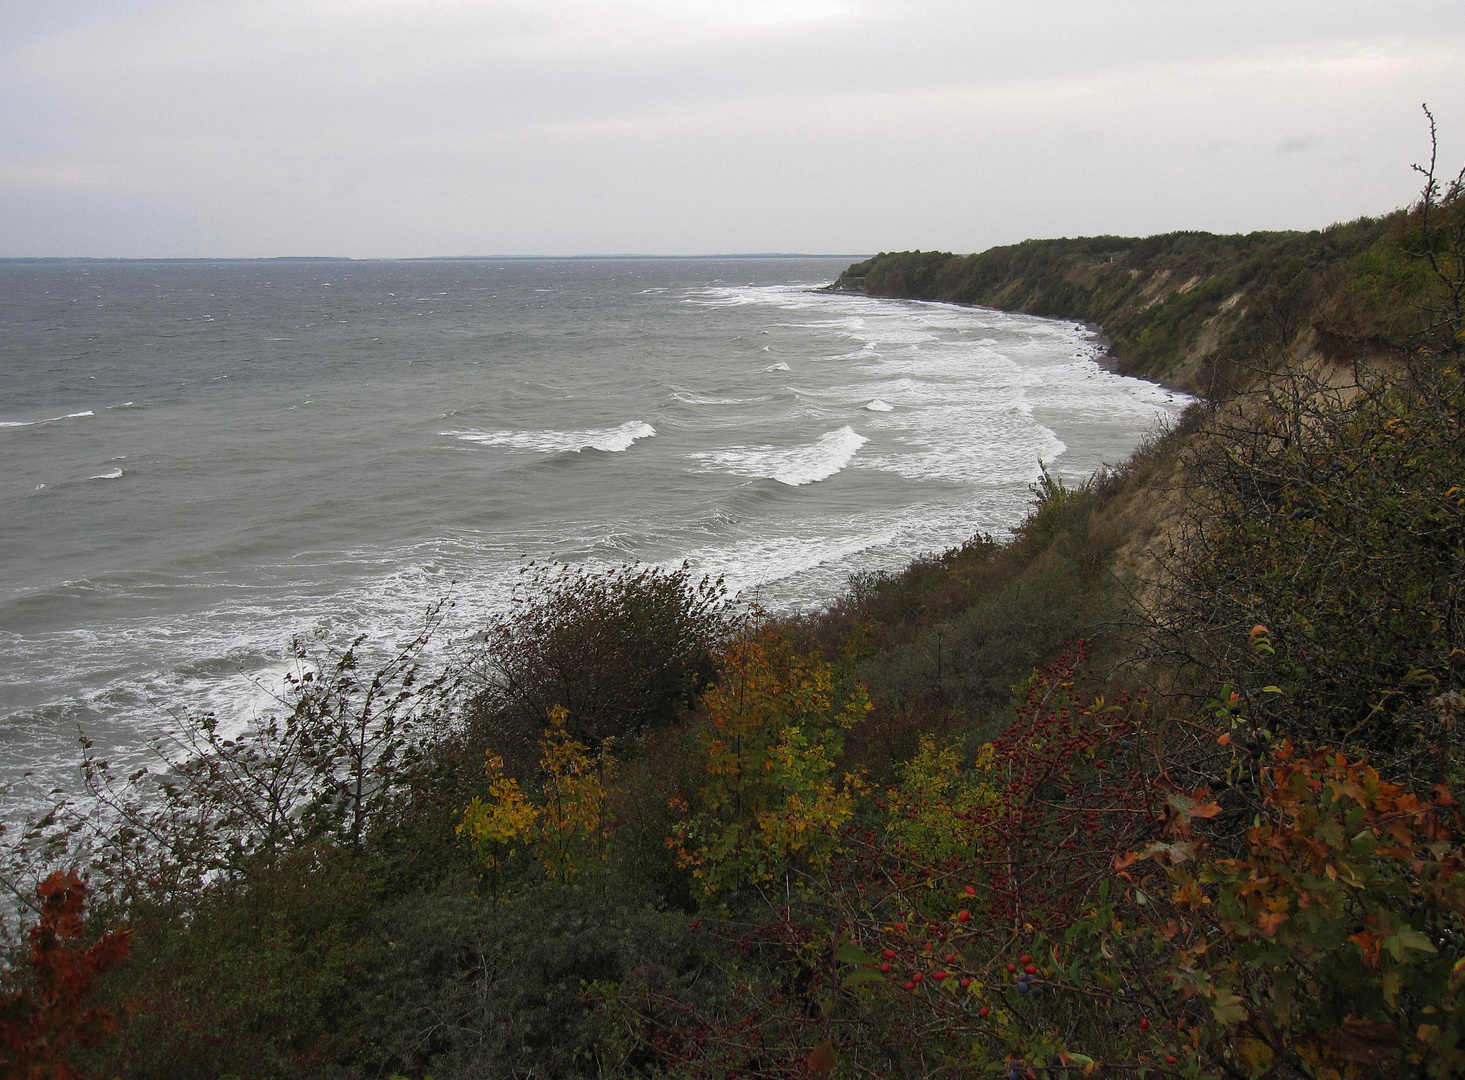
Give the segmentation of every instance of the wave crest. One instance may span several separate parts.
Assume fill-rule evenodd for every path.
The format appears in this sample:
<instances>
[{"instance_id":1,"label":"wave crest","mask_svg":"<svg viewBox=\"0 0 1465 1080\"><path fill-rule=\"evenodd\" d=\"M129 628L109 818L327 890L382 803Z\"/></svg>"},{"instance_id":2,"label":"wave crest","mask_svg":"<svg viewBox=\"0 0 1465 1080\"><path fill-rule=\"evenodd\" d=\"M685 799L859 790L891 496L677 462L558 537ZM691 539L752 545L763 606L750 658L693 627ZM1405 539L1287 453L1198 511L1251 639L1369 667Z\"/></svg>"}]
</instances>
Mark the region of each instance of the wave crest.
<instances>
[{"instance_id":1,"label":"wave crest","mask_svg":"<svg viewBox=\"0 0 1465 1080\"><path fill-rule=\"evenodd\" d=\"M88 410L54 417L31 421L0 421L0 428L20 428L44 425L59 422L67 419L91 417L95 415L94 411Z\"/></svg>"},{"instance_id":2,"label":"wave crest","mask_svg":"<svg viewBox=\"0 0 1465 1080\"><path fill-rule=\"evenodd\" d=\"M802 486L829 478L846 468L859 450L869 440L848 425L820 436L812 445L781 449L772 447L740 447L694 455L708 466L708 471L723 471L738 475L772 479L789 486Z\"/></svg>"},{"instance_id":3,"label":"wave crest","mask_svg":"<svg viewBox=\"0 0 1465 1080\"><path fill-rule=\"evenodd\" d=\"M627 451L637 440L656 436L656 431L651 425L642 421L631 421L614 428L573 431L542 430L538 431L443 431L441 435L483 445L495 445L543 453L579 452L588 449L611 453Z\"/></svg>"}]
</instances>

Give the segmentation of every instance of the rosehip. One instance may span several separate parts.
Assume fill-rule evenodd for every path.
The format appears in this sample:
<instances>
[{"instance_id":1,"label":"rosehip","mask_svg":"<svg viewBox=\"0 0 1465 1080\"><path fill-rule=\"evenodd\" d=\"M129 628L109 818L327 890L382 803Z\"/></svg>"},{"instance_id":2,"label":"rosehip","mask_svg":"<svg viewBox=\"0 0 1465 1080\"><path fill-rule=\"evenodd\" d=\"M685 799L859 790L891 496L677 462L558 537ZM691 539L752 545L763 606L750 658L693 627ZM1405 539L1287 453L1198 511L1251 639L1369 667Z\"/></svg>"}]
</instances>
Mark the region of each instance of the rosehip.
<instances>
[{"instance_id":1,"label":"rosehip","mask_svg":"<svg viewBox=\"0 0 1465 1080\"><path fill-rule=\"evenodd\" d=\"M1028 964L1024 969L1025 973L1031 975L1036 974L1037 970L1036 966L1032 964Z\"/></svg>"},{"instance_id":2,"label":"rosehip","mask_svg":"<svg viewBox=\"0 0 1465 1080\"><path fill-rule=\"evenodd\" d=\"M902 932L906 930L906 924L902 922L897 922L892 925L894 930Z\"/></svg>"},{"instance_id":3,"label":"rosehip","mask_svg":"<svg viewBox=\"0 0 1465 1080\"><path fill-rule=\"evenodd\" d=\"M885 949L882 954L885 959L894 959L897 955L895 951L891 949Z\"/></svg>"},{"instance_id":4,"label":"rosehip","mask_svg":"<svg viewBox=\"0 0 1465 1080\"><path fill-rule=\"evenodd\" d=\"M1032 962L1032 959L1030 955L1023 955L1019 957L1018 962L1022 964L1028 964Z\"/></svg>"},{"instance_id":5,"label":"rosehip","mask_svg":"<svg viewBox=\"0 0 1465 1080\"><path fill-rule=\"evenodd\" d=\"M919 984L923 979L923 974L918 972L912 976L912 981Z\"/></svg>"},{"instance_id":6,"label":"rosehip","mask_svg":"<svg viewBox=\"0 0 1465 1080\"><path fill-rule=\"evenodd\" d=\"M1009 963L1006 967L1007 973L1015 973L1017 970L1017 965Z\"/></svg>"},{"instance_id":7,"label":"rosehip","mask_svg":"<svg viewBox=\"0 0 1465 1080\"><path fill-rule=\"evenodd\" d=\"M888 973L891 969L891 965L889 962L885 962L880 965L880 971L883 973Z\"/></svg>"},{"instance_id":8,"label":"rosehip","mask_svg":"<svg viewBox=\"0 0 1465 1080\"><path fill-rule=\"evenodd\" d=\"M990 1010L987 1006L982 1006L979 1011L979 1016L983 1018L988 1017Z\"/></svg>"},{"instance_id":9,"label":"rosehip","mask_svg":"<svg viewBox=\"0 0 1465 1080\"><path fill-rule=\"evenodd\" d=\"M976 895L976 890L971 886L969 885L965 887L964 891L967 895L972 896Z\"/></svg>"},{"instance_id":10,"label":"rosehip","mask_svg":"<svg viewBox=\"0 0 1465 1080\"><path fill-rule=\"evenodd\" d=\"M955 954L947 954L944 959L949 964L954 963L956 959Z\"/></svg>"},{"instance_id":11,"label":"rosehip","mask_svg":"<svg viewBox=\"0 0 1465 1080\"><path fill-rule=\"evenodd\" d=\"M961 987L966 988L970 986L971 982L970 978L963 977L960 981Z\"/></svg>"},{"instance_id":12,"label":"rosehip","mask_svg":"<svg viewBox=\"0 0 1465 1080\"><path fill-rule=\"evenodd\" d=\"M1148 1030L1150 1026L1150 1021L1147 1017L1141 1019L1139 1027L1143 1031Z\"/></svg>"},{"instance_id":13,"label":"rosehip","mask_svg":"<svg viewBox=\"0 0 1465 1080\"><path fill-rule=\"evenodd\" d=\"M957 921L961 923L967 923L971 918L971 914L969 910L964 909L957 914Z\"/></svg>"},{"instance_id":14,"label":"rosehip","mask_svg":"<svg viewBox=\"0 0 1465 1080\"><path fill-rule=\"evenodd\" d=\"M908 991L912 991L915 989L916 985L914 981L908 981L905 985L905 989Z\"/></svg>"},{"instance_id":15,"label":"rosehip","mask_svg":"<svg viewBox=\"0 0 1465 1080\"><path fill-rule=\"evenodd\" d=\"M1170 1065L1176 1064L1177 1059L1173 1056L1166 1055L1165 1062Z\"/></svg>"},{"instance_id":16,"label":"rosehip","mask_svg":"<svg viewBox=\"0 0 1465 1080\"><path fill-rule=\"evenodd\" d=\"M943 980L947 977L947 973L944 971L937 971L933 973L933 978L939 981Z\"/></svg>"}]
</instances>

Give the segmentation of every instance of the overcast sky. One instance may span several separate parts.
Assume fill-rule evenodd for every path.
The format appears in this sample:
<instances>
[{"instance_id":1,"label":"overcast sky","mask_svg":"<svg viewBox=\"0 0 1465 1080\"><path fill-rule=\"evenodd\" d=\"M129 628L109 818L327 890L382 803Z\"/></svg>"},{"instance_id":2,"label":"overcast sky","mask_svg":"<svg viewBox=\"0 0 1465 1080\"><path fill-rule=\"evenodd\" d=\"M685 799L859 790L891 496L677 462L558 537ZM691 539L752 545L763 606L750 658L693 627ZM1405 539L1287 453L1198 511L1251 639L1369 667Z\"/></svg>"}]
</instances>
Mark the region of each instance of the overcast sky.
<instances>
[{"instance_id":1,"label":"overcast sky","mask_svg":"<svg viewBox=\"0 0 1465 1080\"><path fill-rule=\"evenodd\" d=\"M205 256L809 252L851 254L912 247L970 251L1034 236L1315 227L1408 204L1419 187L1408 166L1429 151L1422 101L1439 116L1443 161L1457 169L1465 154L1465 4L1458 0L637 0L0 0L0 256Z\"/></svg>"}]
</instances>

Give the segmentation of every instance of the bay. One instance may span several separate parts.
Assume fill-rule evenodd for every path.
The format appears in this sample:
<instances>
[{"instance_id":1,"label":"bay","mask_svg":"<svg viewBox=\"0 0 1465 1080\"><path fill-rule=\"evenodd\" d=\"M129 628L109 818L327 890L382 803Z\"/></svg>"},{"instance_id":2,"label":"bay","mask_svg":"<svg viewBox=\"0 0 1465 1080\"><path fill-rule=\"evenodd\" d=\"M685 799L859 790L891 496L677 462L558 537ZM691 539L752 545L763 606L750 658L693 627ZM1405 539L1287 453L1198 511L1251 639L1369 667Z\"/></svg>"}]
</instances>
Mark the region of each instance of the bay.
<instances>
[{"instance_id":1,"label":"bay","mask_svg":"<svg viewBox=\"0 0 1465 1080\"><path fill-rule=\"evenodd\" d=\"M430 603L453 598L448 637L468 632L505 601L526 561L690 563L776 611L816 606L841 592L852 572L894 568L984 531L1002 535L1022 517L1041 461L1070 483L1126 456L1149 429L1187 404L1183 395L1105 370L1095 333L1071 323L977 309L818 293L849 260L711 259L0 263L0 778L12 800L69 780L79 728L124 762L187 709L243 720L271 706L289 638L304 633L341 643L362 632L386 646L414 633Z\"/></svg>"}]
</instances>

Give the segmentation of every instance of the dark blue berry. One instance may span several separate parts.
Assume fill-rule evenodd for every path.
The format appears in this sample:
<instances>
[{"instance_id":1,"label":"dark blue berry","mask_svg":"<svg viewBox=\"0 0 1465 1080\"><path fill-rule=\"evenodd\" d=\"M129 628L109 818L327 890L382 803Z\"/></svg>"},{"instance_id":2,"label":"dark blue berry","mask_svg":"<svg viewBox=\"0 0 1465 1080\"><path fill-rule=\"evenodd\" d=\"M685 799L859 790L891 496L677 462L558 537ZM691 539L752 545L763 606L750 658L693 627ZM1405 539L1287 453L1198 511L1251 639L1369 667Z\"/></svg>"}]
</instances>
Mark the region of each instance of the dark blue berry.
<instances>
[{"instance_id":1,"label":"dark blue berry","mask_svg":"<svg viewBox=\"0 0 1465 1080\"><path fill-rule=\"evenodd\" d=\"M1121 751L1128 751L1131 747L1131 743L1126 739L1119 741L1119 747Z\"/></svg>"}]
</instances>

